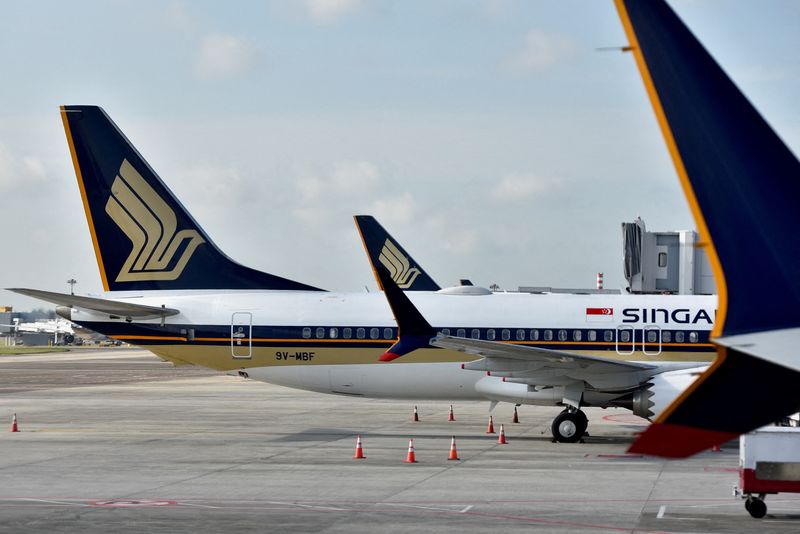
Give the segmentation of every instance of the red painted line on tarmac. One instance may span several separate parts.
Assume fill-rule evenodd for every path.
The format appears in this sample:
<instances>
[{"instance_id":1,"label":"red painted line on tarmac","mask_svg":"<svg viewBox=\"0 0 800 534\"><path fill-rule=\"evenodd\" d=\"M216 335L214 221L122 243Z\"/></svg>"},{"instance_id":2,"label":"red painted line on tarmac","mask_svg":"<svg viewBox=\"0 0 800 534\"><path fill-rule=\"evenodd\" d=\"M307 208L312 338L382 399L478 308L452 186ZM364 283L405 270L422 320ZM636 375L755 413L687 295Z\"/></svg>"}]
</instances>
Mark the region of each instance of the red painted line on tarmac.
<instances>
[{"instance_id":1,"label":"red painted line on tarmac","mask_svg":"<svg viewBox=\"0 0 800 534\"><path fill-rule=\"evenodd\" d=\"M645 419L632 414L613 414L602 417L603 420L616 423L636 425L641 426L645 426L651 423Z\"/></svg>"},{"instance_id":2,"label":"red painted line on tarmac","mask_svg":"<svg viewBox=\"0 0 800 534\"><path fill-rule=\"evenodd\" d=\"M717 467L705 466L703 469L704 472L729 472L738 473L740 468L736 467Z\"/></svg>"}]
</instances>

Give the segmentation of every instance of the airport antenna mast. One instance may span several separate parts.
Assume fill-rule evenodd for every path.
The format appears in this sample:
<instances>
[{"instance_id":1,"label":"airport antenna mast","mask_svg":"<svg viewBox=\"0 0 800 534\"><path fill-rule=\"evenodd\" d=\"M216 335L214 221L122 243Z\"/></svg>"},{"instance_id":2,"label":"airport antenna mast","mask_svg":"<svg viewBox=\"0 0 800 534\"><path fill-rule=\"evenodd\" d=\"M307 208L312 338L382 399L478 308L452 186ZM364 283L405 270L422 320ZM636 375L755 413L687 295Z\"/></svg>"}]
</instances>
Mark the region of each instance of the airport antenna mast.
<instances>
[{"instance_id":1,"label":"airport antenna mast","mask_svg":"<svg viewBox=\"0 0 800 534\"><path fill-rule=\"evenodd\" d=\"M67 283L70 287L70 294L73 295L74 295L74 286L78 283L76 282L78 281L73 278L69 278L71 279L67 280Z\"/></svg>"}]
</instances>

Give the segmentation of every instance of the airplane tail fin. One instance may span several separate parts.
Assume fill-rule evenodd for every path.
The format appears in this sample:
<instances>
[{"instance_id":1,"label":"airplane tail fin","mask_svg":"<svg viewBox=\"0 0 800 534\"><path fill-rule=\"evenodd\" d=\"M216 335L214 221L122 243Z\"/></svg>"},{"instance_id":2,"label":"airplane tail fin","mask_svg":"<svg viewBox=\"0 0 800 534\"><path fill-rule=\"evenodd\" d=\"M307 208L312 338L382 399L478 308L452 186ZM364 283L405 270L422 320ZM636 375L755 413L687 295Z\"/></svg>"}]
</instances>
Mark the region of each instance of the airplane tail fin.
<instances>
[{"instance_id":1,"label":"airplane tail fin","mask_svg":"<svg viewBox=\"0 0 800 534\"><path fill-rule=\"evenodd\" d=\"M374 217L366 215L358 215L354 218L370 262L376 274L376 278L380 285L380 280L377 276L377 270L380 265L386 267L391 277L397 284L400 289L407 291L437 291L441 288L424 270L380 224Z\"/></svg>"},{"instance_id":2,"label":"airplane tail fin","mask_svg":"<svg viewBox=\"0 0 800 534\"><path fill-rule=\"evenodd\" d=\"M103 110L96 106L61 106L61 114L105 291L189 289L244 289L319 290L314 287L242 266L229 258L217 247Z\"/></svg>"},{"instance_id":3,"label":"airplane tail fin","mask_svg":"<svg viewBox=\"0 0 800 534\"><path fill-rule=\"evenodd\" d=\"M796 235L800 217L795 200L800 197L800 162L672 10L664 1L615 0L628 40L713 269L719 293L717 315L713 335L718 346L718 360L682 394L633 445L630 451L678 457L688 456L787 415L800 407L800 357L791 348L800 336L800 242Z\"/></svg>"}]
</instances>

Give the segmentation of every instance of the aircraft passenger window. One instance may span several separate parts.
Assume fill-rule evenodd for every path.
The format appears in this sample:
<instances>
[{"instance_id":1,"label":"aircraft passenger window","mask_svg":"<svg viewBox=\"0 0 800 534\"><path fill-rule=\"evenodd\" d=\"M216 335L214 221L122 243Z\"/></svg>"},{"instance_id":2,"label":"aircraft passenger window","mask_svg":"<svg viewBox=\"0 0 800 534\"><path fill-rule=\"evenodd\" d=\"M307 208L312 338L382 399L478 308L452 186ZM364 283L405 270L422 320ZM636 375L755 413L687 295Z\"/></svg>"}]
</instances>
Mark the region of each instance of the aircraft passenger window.
<instances>
[{"instance_id":1,"label":"aircraft passenger window","mask_svg":"<svg viewBox=\"0 0 800 534\"><path fill-rule=\"evenodd\" d=\"M604 341L607 342L613 342L613 331L609 330L605 330L603 336Z\"/></svg>"},{"instance_id":2,"label":"aircraft passenger window","mask_svg":"<svg viewBox=\"0 0 800 534\"><path fill-rule=\"evenodd\" d=\"M516 340L521 341L525 339L525 331L521 329L517 329L519 330L516 330Z\"/></svg>"},{"instance_id":3,"label":"aircraft passenger window","mask_svg":"<svg viewBox=\"0 0 800 534\"><path fill-rule=\"evenodd\" d=\"M553 338L553 334L552 330L547 329L549 330L544 330L544 340L547 341L551 341Z\"/></svg>"},{"instance_id":4,"label":"aircraft passenger window","mask_svg":"<svg viewBox=\"0 0 800 534\"><path fill-rule=\"evenodd\" d=\"M325 328L322 327L318 327L316 330L316 338L320 339L325 337L324 336L325 332Z\"/></svg>"},{"instance_id":5,"label":"aircraft passenger window","mask_svg":"<svg viewBox=\"0 0 800 534\"><path fill-rule=\"evenodd\" d=\"M535 341L539 340L539 331L535 329L534 330L530 330L530 340ZM551 334L550 339L552 339L552 335ZM544 337L547 337L546 333Z\"/></svg>"},{"instance_id":6,"label":"aircraft passenger window","mask_svg":"<svg viewBox=\"0 0 800 534\"><path fill-rule=\"evenodd\" d=\"M465 329L458 329L457 332L457 337L466 337Z\"/></svg>"},{"instance_id":7,"label":"aircraft passenger window","mask_svg":"<svg viewBox=\"0 0 800 534\"><path fill-rule=\"evenodd\" d=\"M495 340L496 335L494 329L488 329L487 332L487 340Z\"/></svg>"},{"instance_id":8,"label":"aircraft passenger window","mask_svg":"<svg viewBox=\"0 0 800 534\"><path fill-rule=\"evenodd\" d=\"M665 343L670 343L671 341L672 335L670 331L662 331L662 342Z\"/></svg>"},{"instance_id":9,"label":"aircraft passenger window","mask_svg":"<svg viewBox=\"0 0 800 534\"><path fill-rule=\"evenodd\" d=\"M338 328L332 327L329 331L329 337L332 339L334 339L338 338Z\"/></svg>"},{"instance_id":10,"label":"aircraft passenger window","mask_svg":"<svg viewBox=\"0 0 800 534\"><path fill-rule=\"evenodd\" d=\"M501 332L501 338L506 341L510 340L510 330L506 329L503 329Z\"/></svg>"},{"instance_id":11,"label":"aircraft passenger window","mask_svg":"<svg viewBox=\"0 0 800 534\"><path fill-rule=\"evenodd\" d=\"M625 342L630 342L631 340L631 335L630 337L631 332L629 330L625 329L626 330L620 330L619 333L620 341Z\"/></svg>"},{"instance_id":12,"label":"aircraft passenger window","mask_svg":"<svg viewBox=\"0 0 800 534\"><path fill-rule=\"evenodd\" d=\"M346 339L350 339L352 336L352 329L350 328L344 328L342 333L342 337Z\"/></svg>"},{"instance_id":13,"label":"aircraft passenger window","mask_svg":"<svg viewBox=\"0 0 800 534\"><path fill-rule=\"evenodd\" d=\"M311 336L311 328L309 327L304 327L302 330L302 337L305 339L309 339Z\"/></svg>"},{"instance_id":14,"label":"aircraft passenger window","mask_svg":"<svg viewBox=\"0 0 800 534\"><path fill-rule=\"evenodd\" d=\"M478 329L472 329L471 332L471 337L474 339L480 339L480 333Z\"/></svg>"},{"instance_id":15,"label":"aircraft passenger window","mask_svg":"<svg viewBox=\"0 0 800 534\"><path fill-rule=\"evenodd\" d=\"M384 339L392 339L393 337L393 335L392 328L384 328L384 333L383 331L384 337L383 335Z\"/></svg>"},{"instance_id":16,"label":"aircraft passenger window","mask_svg":"<svg viewBox=\"0 0 800 534\"><path fill-rule=\"evenodd\" d=\"M667 265L667 253L665 252L660 252L658 255L658 266L662 268L666 267Z\"/></svg>"},{"instance_id":17,"label":"aircraft passenger window","mask_svg":"<svg viewBox=\"0 0 800 534\"><path fill-rule=\"evenodd\" d=\"M574 330L573 333L573 340L576 341L581 341L582 337L582 332L579 330Z\"/></svg>"},{"instance_id":18,"label":"aircraft passenger window","mask_svg":"<svg viewBox=\"0 0 800 534\"><path fill-rule=\"evenodd\" d=\"M678 331L676 332L675 333L675 342L678 343L683 343L685 339L684 338L684 332L682 331Z\"/></svg>"},{"instance_id":19,"label":"aircraft passenger window","mask_svg":"<svg viewBox=\"0 0 800 534\"><path fill-rule=\"evenodd\" d=\"M450 335L450 329L448 328L443 328L441 332L443 335L448 336Z\"/></svg>"},{"instance_id":20,"label":"aircraft passenger window","mask_svg":"<svg viewBox=\"0 0 800 534\"><path fill-rule=\"evenodd\" d=\"M691 343L695 343L698 342L699 337L698 333L693 331L689 333L689 340Z\"/></svg>"},{"instance_id":21,"label":"aircraft passenger window","mask_svg":"<svg viewBox=\"0 0 800 534\"><path fill-rule=\"evenodd\" d=\"M365 328L357 328L356 335L358 339L364 339L365 337L366 331L365 333Z\"/></svg>"},{"instance_id":22,"label":"aircraft passenger window","mask_svg":"<svg viewBox=\"0 0 800 534\"><path fill-rule=\"evenodd\" d=\"M653 343L657 342L657 332L654 330L648 330L647 333L647 342L649 343Z\"/></svg>"},{"instance_id":23,"label":"aircraft passenger window","mask_svg":"<svg viewBox=\"0 0 800 534\"><path fill-rule=\"evenodd\" d=\"M567 339L567 331L565 330L559 330L558 333L558 340L561 341L566 341Z\"/></svg>"},{"instance_id":24,"label":"aircraft passenger window","mask_svg":"<svg viewBox=\"0 0 800 534\"><path fill-rule=\"evenodd\" d=\"M379 332L379 328L371 328L370 331L370 338L373 339L378 339L380 331Z\"/></svg>"},{"instance_id":25,"label":"aircraft passenger window","mask_svg":"<svg viewBox=\"0 0 800 534\"><path fill-rule=\"evenodd\" d=\"M587 340L592 342L596 341L597 337L597 332L594 330L589 330L587 333Z\"/></svg>"}]
</instances>

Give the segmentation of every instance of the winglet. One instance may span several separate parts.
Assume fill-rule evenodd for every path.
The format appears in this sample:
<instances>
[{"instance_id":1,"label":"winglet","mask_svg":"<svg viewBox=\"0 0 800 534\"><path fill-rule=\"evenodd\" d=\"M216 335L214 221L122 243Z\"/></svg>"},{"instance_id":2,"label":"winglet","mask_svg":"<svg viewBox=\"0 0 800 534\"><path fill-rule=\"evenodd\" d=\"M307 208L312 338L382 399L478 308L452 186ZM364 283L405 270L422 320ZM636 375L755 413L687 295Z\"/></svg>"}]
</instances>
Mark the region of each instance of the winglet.
<instances>
[{"instance_id":1,"label":"winglet","mask_svg":"<svg viewBox=\"0 0 800 534\"><path fill-rule=\"evenodd\" d=\"M785 416L800 407L800 364L795 357L779 359L767 349L745 344L724 346L726 338L763 334L794 337L800 324L800 288L797 284L800 243L795 234L800 224L800 214L795 205L800 195L800 163L684 24L663 0L615 0L625 32L681 183L708 254L718 287L718 310L712 337L718 340L718 359L635 441L630 451L674 457L687 456Z\"/></svg>"},{"instance_id":2,"label":"winglet","mask_svg":"<svg viewBox=\"0 0 800 534\"><path fill-rule=\"evenodd\" d=\"M385 362L390 362L415 350L429 346L430 339L436 336L436 331L428 322L393 279L387 267L382 264L376 264L374 270L379 284L382 288L398 325L398 341L389 348L378 360Z\"/></svg>"},{"instance_id":3,"label":"winglet","mask_svg":"<svg viewBox=\"0 0 800 534\"><path fill-rule=\"evenodd\" d=\"M358 215L354 218L369 260L380 286L381 284L376 272L377 266L382 265L391 271L391 277L396 280L400 288L406 291L437 291L441 288L403 248L378 222L374 217L367 215Z\"/></svg>"}]
</instances>

